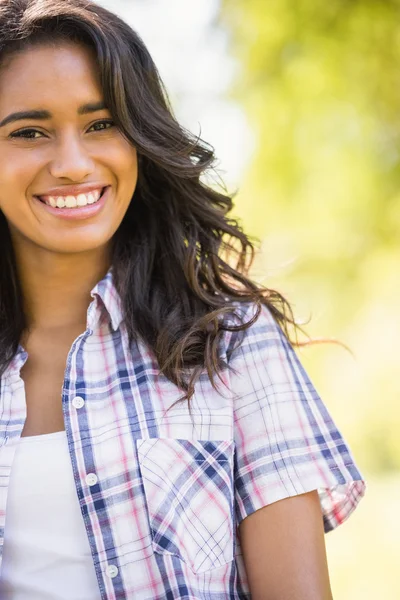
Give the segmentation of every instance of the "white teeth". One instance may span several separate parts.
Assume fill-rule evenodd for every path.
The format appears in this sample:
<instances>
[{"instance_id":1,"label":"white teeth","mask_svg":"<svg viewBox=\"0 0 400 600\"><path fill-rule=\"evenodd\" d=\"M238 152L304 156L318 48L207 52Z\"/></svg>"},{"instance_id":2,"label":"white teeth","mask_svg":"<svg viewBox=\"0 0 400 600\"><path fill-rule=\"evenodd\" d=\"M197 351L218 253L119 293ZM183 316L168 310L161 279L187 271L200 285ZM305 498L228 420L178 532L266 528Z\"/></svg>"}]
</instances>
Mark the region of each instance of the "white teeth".
<instances>
[{"instance_id":1,"label":"white teeth","mask_svg":"<svg viewBox=\"0 0 400 600\"><path fill-rule=\"evenodd\" d=\"M80 206L85 206L87 203L87 199L85 194L79 194L77 198L77 205Z\"/></svg>"},{"instance_id":2,"label":"white teeth","mask_svg":"<svg viewBox=\"0 0 400 600\"><path fill-rule=\"evenodd\" d=\"M98 191L94 191L89 194L89 204L97 202L100 199L101 195L101 190L96 190ZM91 203L90 199L91 197L92 201Z\"/></svg>"},{"instance_id":3,"label":"white teeth","mask_svg":"<svg viewBox=\"0 0 400 600\"><path fill-rule=\"evenodd\" d=\"M77 199L75 197L71 196L67 196L65 199L65 206L69 208L73 208L76 207L77 203Z\"/></svg>"},{"instance_id":4,"label":"white teeth","mask_svg":"<svg viewBox=\"0 0 400 600\"><path fill-rule=\"evenodd\" d=\"M69 208L82 207L91 204L96 203L100 199L102 192L101 190L97 190L86 194L80 194L76 197L71 195L64 197L61 196L57 197L48 196L42 198L45 198L45 203L53 207L63 208L65 207Z\"/></svg>"}]
</instances>

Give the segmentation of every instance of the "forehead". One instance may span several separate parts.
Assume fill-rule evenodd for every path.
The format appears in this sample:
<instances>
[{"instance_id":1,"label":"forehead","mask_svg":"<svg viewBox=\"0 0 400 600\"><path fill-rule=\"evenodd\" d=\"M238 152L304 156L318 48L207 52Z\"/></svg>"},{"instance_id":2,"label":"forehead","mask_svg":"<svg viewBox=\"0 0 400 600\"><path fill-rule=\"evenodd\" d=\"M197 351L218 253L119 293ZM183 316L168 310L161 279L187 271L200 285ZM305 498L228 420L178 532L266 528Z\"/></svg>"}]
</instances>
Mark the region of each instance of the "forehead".
<instances>
[{"instance_id":1,"label":"forehead","mask_svg":"<svg viewBox=\"0 0 400 600\"><path fill-rule=\"evenodd\" d=\"M23 104L23 108L45 107L49 105L62 104L74 104L81 105L87 100L101 99L103 95L99 78L99 72L94 51L84 45L65 41L56 44L45 44L31 47L10 56L0 69L0 114L11 107L15 111Z\"/></svg>"}]
</instances>

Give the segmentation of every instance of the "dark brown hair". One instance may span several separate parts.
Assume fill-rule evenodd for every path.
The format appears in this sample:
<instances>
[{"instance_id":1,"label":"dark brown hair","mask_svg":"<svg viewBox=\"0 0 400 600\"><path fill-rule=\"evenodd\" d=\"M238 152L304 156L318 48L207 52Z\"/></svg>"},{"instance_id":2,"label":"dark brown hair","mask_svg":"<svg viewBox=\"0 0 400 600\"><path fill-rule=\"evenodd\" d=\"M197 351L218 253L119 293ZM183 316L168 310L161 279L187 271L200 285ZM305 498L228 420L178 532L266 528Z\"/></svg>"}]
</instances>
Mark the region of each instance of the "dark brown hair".
<instances>
[{"instance_id":1,"label":"dark brown hair","mask_svg":"<svg viewBox=\"0 0 400 600\"><path fill-rule=\"evenodd\" d=\"M0 67L6 58L34 44L53 43L66 39L90 45L96 53L105 101L118 127L138 151L139 173L134 199L112 241L113 248L112 261L116 286L121 296L130 341L140 337L154 353L162 373L184 391L184 398L190 400L200 373L204 368L215 386L215 377L225 366L218 351L223 331L243 332L258 318L262 305L266 305L289 339L288 323L297 328L290 305L279 292L260 286L249 278L249 269L254 259L255 245L242 230L238 222L228 216L233 206L232 196L222 187L218 191L204 182L204 175L214 169L215 159L213 148L181 127L174 116L168 97L155 65L141 38L121 19L100 6L85 0L0 0ZM0 376L14 356L26 327L21 291L14 254L6 220L0 210ZM230 319L244 303L254 303L257 310L250 321Z\"/></svg>"}]
</instances>

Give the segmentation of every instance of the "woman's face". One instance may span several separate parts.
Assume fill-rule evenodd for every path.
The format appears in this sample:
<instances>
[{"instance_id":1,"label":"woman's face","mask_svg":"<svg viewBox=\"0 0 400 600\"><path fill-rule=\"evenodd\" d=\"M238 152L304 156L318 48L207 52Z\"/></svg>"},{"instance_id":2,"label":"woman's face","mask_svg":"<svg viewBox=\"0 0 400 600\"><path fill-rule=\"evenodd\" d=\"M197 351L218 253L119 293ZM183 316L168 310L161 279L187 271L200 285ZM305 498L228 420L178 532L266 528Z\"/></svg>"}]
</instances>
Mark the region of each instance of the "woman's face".
<instances>
[{"instance_id":1,"label":"woman's face","mask_svg":"<svg viewBox=\"0 0 400 600\"><path fill-rule=\"evenodd\" d=\"M112 123L110 111L103 105L103 94L98 78L98 68L91 50L74 43L64 42L57 46L41 45L12 56L5 62L0 72L0 209L7 219L15 248L22 251L31 251L35 248L55 253L77 253L99 249L107 244L121 223L133 196L137 181L137 152Z\"/></svg>"}]
</instances>

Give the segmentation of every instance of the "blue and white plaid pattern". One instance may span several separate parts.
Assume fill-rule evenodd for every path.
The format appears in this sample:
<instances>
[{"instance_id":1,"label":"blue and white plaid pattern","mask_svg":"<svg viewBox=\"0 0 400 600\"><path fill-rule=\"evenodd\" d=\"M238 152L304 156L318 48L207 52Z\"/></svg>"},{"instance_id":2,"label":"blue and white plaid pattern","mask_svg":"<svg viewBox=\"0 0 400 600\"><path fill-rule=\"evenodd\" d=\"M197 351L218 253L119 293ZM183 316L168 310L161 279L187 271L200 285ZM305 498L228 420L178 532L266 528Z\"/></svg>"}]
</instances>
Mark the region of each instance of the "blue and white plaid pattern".
<instances>
[{"instance_id":1,"label":"blue and white plaid pattern","mask_svg":"<svg viewBox=\"0 0 400 600\"><path fill-rule=\"evenodd\" d=\"M159 553L179 556L197 574L233 561L233 442L220 442L161 439L137 440L139 462L143 480L150 522L154 550Z\"/></svg>"},{"instance_id":2,"label":"blue and white plaid pattern","mask_svg":"<svg viewBox=\"0 0 400 600\"><path fill-rule=\"evenodd\" d=\"M205 373L197 384L190 411L185 403L174 403L182 393L160 373L154 355L143 343L130 344L122 318L121 301L114 286L111 269L92 291L93 301L88 310L87 330L75 341L69 353L62 397L64 417L77 493L97 575L102 600L213 600L250 598L237 527L241 520L256 510L278 500L318 489L326 533L349 518L365 492L366 486L347 444L300 363L296 354L266 308L256 323L247 330L241 346L233 352L235 334L227 333L221 350L235 370L222 373L229 390L221 387L221 395L213 389ZM20 369L28 357L22 346L1 380L0 411L0 547L2 551L8 485L15 451L26 417L26 401ZM78 395L85 402L72 402Z\"/></svg>"}]
</instances>

